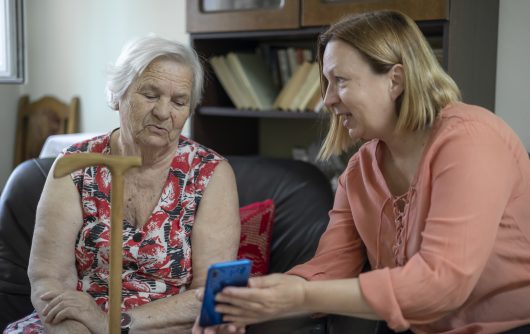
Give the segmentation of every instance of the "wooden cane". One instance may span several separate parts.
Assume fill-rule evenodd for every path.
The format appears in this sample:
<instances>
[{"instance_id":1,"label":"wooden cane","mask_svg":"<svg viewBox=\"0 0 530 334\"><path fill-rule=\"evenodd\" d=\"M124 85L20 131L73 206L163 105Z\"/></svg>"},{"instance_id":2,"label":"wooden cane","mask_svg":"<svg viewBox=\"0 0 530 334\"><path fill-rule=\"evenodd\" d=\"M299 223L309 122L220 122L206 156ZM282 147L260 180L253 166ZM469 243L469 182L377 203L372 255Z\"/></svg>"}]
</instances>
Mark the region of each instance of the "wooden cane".
<instances>
[{"instance_id":1,"label":"wooden cane","mask_svg":"<svg viewBox=\"0 0 530 334\"><path fill-rule=\"evenodd\" d=\"M123 232L123 175L129 168L134 167L141 166L141 158L130 156L114 156L92 153L65 155L57 161L54 172L54 177L56 178L65 176L76 170L86 167L96 165L104 165L108 167L112 176L111 208L110 253L109 301L109 316L108 331L113 334L121 332L121 300L122 280L121 280L123 261L122 254Z\"/></svg>"}]
</instances>

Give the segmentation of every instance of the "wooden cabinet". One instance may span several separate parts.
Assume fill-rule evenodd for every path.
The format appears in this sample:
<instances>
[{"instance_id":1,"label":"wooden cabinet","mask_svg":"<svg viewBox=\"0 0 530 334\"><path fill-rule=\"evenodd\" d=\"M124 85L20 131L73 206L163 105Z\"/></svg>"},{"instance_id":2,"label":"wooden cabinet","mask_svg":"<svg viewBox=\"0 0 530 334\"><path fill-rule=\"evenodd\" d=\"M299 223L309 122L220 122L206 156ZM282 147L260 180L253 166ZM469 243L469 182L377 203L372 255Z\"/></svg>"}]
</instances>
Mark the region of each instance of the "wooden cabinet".
<instances>
[{"instance_id":1,"label":"wooden cabinet","mask_svg":"<svg viewBox=\"0 0 530 334\"><path fill-rule=\"evenodd\" d=\"M449 0L443 0L334 0L282 0L275 1L265 0L261 1L197 0L187 0L187 29L189 33L212 32L294 29L303 27L326 26L339 19L347 13L357 13L383 9L398 10L406 14L416 21L449 19ZM208 9L208 3L218 3L218 9ZM241 7L236 7L239 2ZM227 9L232 5L233 9Z\"/></svg>"},{"instance_id":2,"label":"wooden cabinet","mask_svg":"<svg viewBox=\"0 0 530 334\"><path fill-rule=\"evenodd\" d=\"M295 29L299 27L299 22L300 4L299 0L278 1L279 5L262 8L256 7L252 9L245 8L231 11L224 9L208 11L204 9L205 0L187 0L187 30L189 33L210 32L241 31L275 29ZM231 3L222 0L218 3Z\"/></svg>"},{"instance_id":3,"label":"wooden cabinet","mask_svg":"<svg viewBox=\"0 0 530 334\"><path fill-rule=\"evenodd\" d=\"M416 21L435 20L443 20L448 19L449 11L449 1L445 0L357 0L345 1L305 0L301 0L301 17L300 26L316 26L327 25L338 20L347 13L357 13L376 10L397 10L404 13Z\"/></svg>"},{"instance_id":4,"label":"wooden cabinet","mask_svg":"<svg viewBox=\"0 0 530 334\"><path fill-rule=\"evenodd\" d=\"M285 157L290 157L291 148L295 146L305 147L319 138L322 132L322 118L326 117L326 113L296 112L291 112L272 110L263 111L243 110L236 109L223 89L209 64L205 61L205 67L207 75L205 82L205 91L202 104L196 111L192 119L192 134L193 138L203 144L216 150L222 154L260 154L268 156ZM314 49L317 35L324 29L321 28L299 29L212 33L196 33L190 34L192 44L200 55L206 60L213 55L225 54L233 50L253 52L259 44L269 43L286 46L295 45ZM284 145L278 145L275 141L281 141Z\"/></svg>"},{"instance_id":5,"label":"wooden cabinet","mask_svg":"<svg viewBox=\"0 0 530 334\"><path fill-rule=\"evenodd\" d=\"M318 34L325 30L327 26L345 14L372 10L387 9L399 10L414 18L430 42L440 48L443 65L460 87L466 102L481 105L493 111L495 102L495 88L498 14L499 0L353 0L349 1L317 0L290 0L278 1L284 5L270 8L235 11L220 11L204 12L201 0L187 0L187 25L191 43L205 62L207 75L203 103L195 112L192 121L192 137L222 154L260 154L270 156L289 157L293 147L299 146L304 147L322 138L327 131L324 120L327 116L323 113L306 113L284 112L274 110L262 111L240 110L236 109L218 81L207 60L212 56L225 54L231 51L253 51L261 44L269 44L310 48L314 50ZM271 3L265 0L257 3Z\"/></svg>"}]
</instances>

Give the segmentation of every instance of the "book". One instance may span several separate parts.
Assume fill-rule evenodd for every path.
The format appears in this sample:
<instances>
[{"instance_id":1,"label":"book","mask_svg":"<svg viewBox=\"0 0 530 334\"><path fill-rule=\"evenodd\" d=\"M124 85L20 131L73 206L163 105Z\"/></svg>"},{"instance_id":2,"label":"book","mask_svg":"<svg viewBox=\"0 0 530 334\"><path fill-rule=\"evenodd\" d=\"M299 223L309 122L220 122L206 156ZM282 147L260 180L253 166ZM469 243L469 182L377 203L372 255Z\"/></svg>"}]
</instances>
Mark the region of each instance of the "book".
<instances>
[{"instance_id":1,"label":"book","mask_svg":"<svg viewBox=\"0 0 530 334\"><path fill-rule=\"evenodd\" d=\"M322 95L319 85L319 89L316 90L307 103L307 104L303 110L314 112L320 112L323 106L323 102Z\"/></svg>"},{"instance_id":2,"label":"book","mask_svg":"<svg viewBox=\"0 0 530 334\"><path fill-rule=\"evenodd\" d=\"M278 109L287 110L291 109L291 103L293 99L303 84L306 79L309 72L311 68L311 63L305 61L297 70L282 89L274 102L273 107Z\"/></svg>"},{"instance_id":3,"label":"book","mask_svg":"<svg viewBox=\"0 0 530 334\"><path fill-rule=\"evenodd\" d=\"M313 55L312 50L308 49L303 49L303 59L306 61L310 62L314 61L314 59Z\"/></svg>"},{"instance_id":4,"label":"book","mask_svg":"<svg viewBox=\"0 0 530 334\"><path fill-rule=\"evenodd\" d=\"M289 73L291 77L294 74L298 68L302 63L301 61L299 64L299 61L297 53L297 49L293 47L288 47L286 50L289 68Z\"/></svg>"},{"instance_id":5,"label":"book","mask_svg":"<svg viewBox=\"0 0 530 334\"><path fill-rule=\"evenodd\" d=\"M280 78L282 88L286 85L289 80L291 76L289 68L289 63L286 49L282 48L276 50L278 63Z\"/></svg>"},{"instance_id":6,"label":"book","mask_svg":"<svg viewBox=\"0 0 530 334\"><path fill-rule=\"evenodd\" d=\"M240 90L236 81L226 62L224 56L212 56L209 60L213 70L221 85L233 103L238 109L242 109L250 107L250 104L248 100L245 96Z\"/></svg>"},{"instance_id":7,"label":"book","mask_svg":"<svg viewBox=\"0 0 530 334\"><path fill-rule=\"evenodd\" d=\"M282 86L280 75L277 55L276 48L267 43L260 43L256 48L256 53L262 57L265 61L271 74L273 81L274 85L275 85L278 92Z\"/></svg>"},{"instance_id":8,"label":"book","mask_svg":"<svg viewBox=\"0 0 530 334\"><path fill-rule=\"evenodd\" d=\"M297 110L301 111L305 110L311 97L320 89L319 67L316 62L311 64L304 81L290 102L290 110Z\"/></svg>"},{"instance_id":9,"label":"book","mask_svg":"<svg viewBox=\"0 0 530 334\"><path fill-rule=\"evenodd\" d=\"M324 100L321 98L320 98L317 103L309 109L317 113L321 112L322 110L329 111L324 104Z\"/></svg>"},{"instance_id":10,"label":"book","mask_svg":"<svg viewBox=\"0 0 530 334\"><path fill-rule=\"evenodd\" d=\"M227 62L230 69L235 76L241 90L248 94L252 103L251 108L259 110L265 110L272 109L273 102L279 92L274 84L272 76L263 58L255 53L249 53L231 52L226 55Z\"/></svg>"}]
</instances>

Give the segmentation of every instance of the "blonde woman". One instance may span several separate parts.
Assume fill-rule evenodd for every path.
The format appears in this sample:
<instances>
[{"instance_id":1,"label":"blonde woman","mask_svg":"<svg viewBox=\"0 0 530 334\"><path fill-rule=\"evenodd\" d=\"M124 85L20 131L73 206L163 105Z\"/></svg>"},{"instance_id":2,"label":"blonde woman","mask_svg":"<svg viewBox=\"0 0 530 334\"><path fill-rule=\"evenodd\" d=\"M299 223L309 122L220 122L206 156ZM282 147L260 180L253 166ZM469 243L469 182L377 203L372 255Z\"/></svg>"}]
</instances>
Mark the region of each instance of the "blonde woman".
<instances>
[{"instance_id":1,"label":"blonde woman","mask_svg":"<svg viewBox=\"0 0 530 334\"><path fill-rule=\"evenodd\" d=\"M330 313L384 320L392 330L419 333L530 333L530 163L526 150L512 130L498 117L483 108L462 103L458 87L439 65L421 32L412 20L399 12L381 11L348 17L330 27L318 40L318 51L325 104L332 112L330 129L321 151L322 159L340 153L358 141L366 141L351 158L340 179L328 227L313 259L285 273L250 279L250 288L227 288L217 296L218 310L231 325L228 329L242 329L244 325L302 313ZM361 272L367 261L372 270Z\"/></svg>"}]
</instances>

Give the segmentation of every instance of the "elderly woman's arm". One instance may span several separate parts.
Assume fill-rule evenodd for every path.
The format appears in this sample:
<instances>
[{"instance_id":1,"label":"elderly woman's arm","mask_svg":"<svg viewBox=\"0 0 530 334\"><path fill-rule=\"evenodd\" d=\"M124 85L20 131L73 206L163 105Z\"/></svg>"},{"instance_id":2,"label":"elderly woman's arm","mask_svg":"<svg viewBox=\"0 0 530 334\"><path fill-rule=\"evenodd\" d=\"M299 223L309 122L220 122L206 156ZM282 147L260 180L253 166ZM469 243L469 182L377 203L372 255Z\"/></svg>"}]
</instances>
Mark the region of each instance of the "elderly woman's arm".
<instances>
[{"instance_id":1,"label":"elderly woman's arm","mask_svg":"<svg viewBox=\"0 0 530 334\"><path fill-rule=\"evenodd\" d=\"M88 333L89 329L79 320L71 320L60 321L63 316L68 316L64 312L55 318L55 323L47 323L47 316L52 308L48 305L56 296L66 294L83 294L76 291L77 276L75 266L75 255L74 250L76 237L82 224L82 214L78 192L69 175L58 179L53 178L54 165L49 174L37 209L36 220L31 252L29 261L28 274L31 284L31 296L32 302L42 321L48 333ZM101 316L105 321L105 315L88 295L84 294L79 300L81 300L83 309L94 309L98 312L87 312L82 315L84 321L98 325ZM60 303L62 296L54 301ZM94 326L91 331L98 331Z\"/></svg>"},{"instance_id":2,"label":"elderly woman's arm","mask_svg":"<svg viewBox=\"0 0 530 334\"><path fill-rule=\"evenodd\" d=\"M194 321L199 312L200 304L194 294L194 289L204 285L207 270L209 265L216 262L232 260L236 258L240 235L239 208L235 178L231 167L226 161L222 161L216 168L207 186L196 215L192 233L192 248L193 278L189 290L181 294L152 302L133 309L128 312L132 319L131 333L146 333L169 332L174 333L190 331Z\"/></svg>"}]
</instances>

